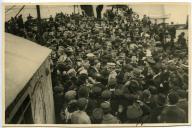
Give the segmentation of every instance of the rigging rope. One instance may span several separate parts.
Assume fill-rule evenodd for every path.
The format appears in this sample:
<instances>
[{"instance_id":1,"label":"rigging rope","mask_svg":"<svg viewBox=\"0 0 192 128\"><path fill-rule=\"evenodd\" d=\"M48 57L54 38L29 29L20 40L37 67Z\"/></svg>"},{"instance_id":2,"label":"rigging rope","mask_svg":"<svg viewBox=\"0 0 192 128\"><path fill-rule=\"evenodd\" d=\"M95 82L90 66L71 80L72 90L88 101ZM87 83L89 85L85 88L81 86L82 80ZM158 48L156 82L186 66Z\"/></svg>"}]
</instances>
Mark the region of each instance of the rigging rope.
<instances>
[{"instance_id":1,"label":"rigging rope","mask_svg":"<svg viewBox=\"0 0 192 128\"><path fill-rule=\"evenodd\" d=\"M24 4L22 7L16 15L15 17L17 17L18 14L19 16L19 14L23 9L25 6Z\"/></svg>"},{"instance_id":2,"label":"rigging rope","mask_svg":"<svg viewBox=\"0 0 192 128\"><path fill-rule=\"evenodd\" d=\"M6 10L5 13L6 13L13 9L16 5L13 5L13 6Z\"/></svg>"}]
</instances>

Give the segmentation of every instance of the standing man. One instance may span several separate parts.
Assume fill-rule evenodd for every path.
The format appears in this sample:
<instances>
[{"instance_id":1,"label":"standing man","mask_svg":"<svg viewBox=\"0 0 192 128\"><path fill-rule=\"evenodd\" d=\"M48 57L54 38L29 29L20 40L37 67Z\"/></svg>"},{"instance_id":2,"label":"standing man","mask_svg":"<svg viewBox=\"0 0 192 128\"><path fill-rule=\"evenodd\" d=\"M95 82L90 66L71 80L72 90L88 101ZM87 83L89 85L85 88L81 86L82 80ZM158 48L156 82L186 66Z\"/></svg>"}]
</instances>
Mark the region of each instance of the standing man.
<instances>
[{"instance_id":1,"label":"standing man","mask_svg":"<svg viewBox=\"0 0 192 128\"><path fill-rule=\"evenodd\" d=\"M159 120L160 118L160 122L167 123L186 123L187 121L186 116L186 112L182 109L177 106L177 105L179 98L177 93L175 92L170 92L172 93L168 94L168 103L167 107L165 107L161 114Z\"/></svg>"},{"instance_id":2,"label":"standing man","mask_svg":"<svg viewBox=\"0 0 192 128\"><path fill-rule=\"evenodd\" d=\"M88 101L86 98L79 98L77 102L78 106L78 109L80 109L74 112L73 113L71 116L71 123L74 124L91 124L90 118L85 111L87 107Z\"/></svg>"},{"instance_id":3,"label":"standing man","mask_svg":"<svg viewBox=\"0 0 192 128\"><path fill-rule=\"evenodd\" d=\"M176 29L174 25L174 22L171 22L171 27L169 29L169 33L171 37L171 49L175 48L174 47L174 41L176 34Z\"/></svg>"},{"instance_id":4,"label":"standing man","mask_svg":"<svg viewBox=\"0 0 192 128\"><path fill-rule=\"evenodd\" d=\"M174 39L176 35L176 29L174 25L174 22L171 22L171 27L169 28L169 32L171 36L171 41L174 41Z\"/></svg>"},{"instance_id":5,"label":"standing man","mask_svg":"<svg viewBox=\"0 0 192 128\"><path fill-rule=\"evenodd\" d=\"M115 68L116 70L116 64L114 63L107 63L107 66L110 73L108 79L108 87L110 88L112 87L109 87L112 80L113 81L116 83L116 79L117 75Z\"/></svg>"}]
</instances>

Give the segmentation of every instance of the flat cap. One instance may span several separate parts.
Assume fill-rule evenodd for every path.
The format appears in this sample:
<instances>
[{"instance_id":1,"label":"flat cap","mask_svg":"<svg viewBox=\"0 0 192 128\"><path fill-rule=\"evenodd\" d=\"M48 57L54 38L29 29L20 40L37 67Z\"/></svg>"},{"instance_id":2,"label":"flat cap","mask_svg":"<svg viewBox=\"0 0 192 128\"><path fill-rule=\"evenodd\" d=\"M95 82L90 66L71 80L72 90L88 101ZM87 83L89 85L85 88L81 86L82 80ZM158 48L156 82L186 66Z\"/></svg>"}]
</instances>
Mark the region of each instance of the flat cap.
<instances>
[{"instance_id":1,"label":"flat cap","mask_svg":"<svg viewBox=\"0 0 192 128\"><path fill-rule=\"evenodd\" d=\"M107 110L111 109L111 107L110 103L106 102L102 102L104 103L101 103L101 107L103 110Z\"/></svg>"},{"instance_id":2,"label":"flat cap","mask_svg":"<svg viewBox=\"0 0 192 128\"><path fill-rule=\"evenodd\" d=\"M83 107L84 107L88 104L88 100L85 98L79 98L77 101L78 106L82 108Z\"/></svg>"},{"instance_id":3,"label":"flat cap","mask_svg":"<svg viewBox=\"0 0 192 128\"><path fill-rule=\"evenodd\" d=\"M111 92L108 90L104 90L101 95L103 97L101 98L106 98L107 99L111 98Z\"/></svg>"},{"instance_id":4,"label":"flat cap","mask_svg":"<svg viewBox=\"0 0 192 128\"><path fill-rule=\"evenodd\" d=\"M69 101L70 101L74 99L75 99L77 94L76 91L72 90L71 90L65 93L65 99Z\"/></svg>"}]
</instances>

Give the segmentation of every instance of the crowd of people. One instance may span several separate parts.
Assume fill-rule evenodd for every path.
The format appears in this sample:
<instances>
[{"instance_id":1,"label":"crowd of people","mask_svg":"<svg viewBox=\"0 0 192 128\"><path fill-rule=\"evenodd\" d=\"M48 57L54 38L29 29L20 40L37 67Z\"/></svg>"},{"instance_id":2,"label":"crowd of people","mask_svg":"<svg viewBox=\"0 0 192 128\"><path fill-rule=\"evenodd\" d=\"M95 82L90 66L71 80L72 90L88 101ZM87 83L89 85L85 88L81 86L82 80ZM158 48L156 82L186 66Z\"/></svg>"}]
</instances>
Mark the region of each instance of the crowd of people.
<instances>
[{"instance_id":1,"label":"crowd of people","mask_svg":"<svg viewBox=\"0 0 192 128\"><path fill-rule=\"evenodd\" d=\"M141 18L133 15L133 11L129 9L108 10L101 19L84 15L76 14L67 15L59 12L55 17L50 16L50 18L38 20L29 15L26 22L23 21L22 16L16 17L5 23L5 31L28 39L50 48L52 52L50 56L52 75L52 81L55 107L56 123L73 124L107 124L130 123L184 123L188 122L188 50L187 43L184 32L180 34L176 41L176 29L173 23L170 25L163 23L161 24L153 23L149 17L145 15Z\"/></svg>"}]
</instances>

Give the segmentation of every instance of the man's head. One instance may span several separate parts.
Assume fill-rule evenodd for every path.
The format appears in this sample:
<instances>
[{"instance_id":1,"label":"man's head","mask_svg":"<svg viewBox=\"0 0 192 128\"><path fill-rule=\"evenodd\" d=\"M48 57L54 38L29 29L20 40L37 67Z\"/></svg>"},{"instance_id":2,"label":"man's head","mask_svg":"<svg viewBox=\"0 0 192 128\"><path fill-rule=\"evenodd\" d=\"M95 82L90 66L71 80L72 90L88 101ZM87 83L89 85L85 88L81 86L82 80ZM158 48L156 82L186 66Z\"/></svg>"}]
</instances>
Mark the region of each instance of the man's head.
<instances>
[{"instance_id":1,"label":"man's head","mask_svg":"<svg viewBox=\"0 0 192 128\"><path fill-rule=\"evenodd\" d=\"M177 93L180 99L184 99L187 98L187 92L184 90L180 90L182 89L178 90L177 89Z\"/></svg>"},{"instance_id":2,"label":"man's head","mask_svg":"<svg viewBox=\"0 0 192 128\"><path fill-rule=\"evenodd\" d=\"M143 99L149 99L151 96L151 92L147 89L146 88L143 92L142 97L143 95Z\"/></svg>"},{"instance_id":3,"label":"man's head","mask_svg":"<svg viewBox=\"0 0 192 128\"><path fill-rule=\"evenodd\" d=\"M111 107L110 103L106 102L102 102L104 103L101 103L101 107L103 111L104 114L106 114L110 113L111 109Z\"/></svg>"},{"instance_id":4,"label":"man's head","mask_svg":"<svg viewBox=\"0 0 192 128\"><path fill-rule=\"evenodd\" d=\"M102 96L103 100L107 101L107 100L111 99L111 92L109 90L105 90L101 93L101 98Z\"/></svg>"},{"instance_id":5,"label":"man's head","mask_svg":"<svg viewBox=\"0 0 192 128\"><path fill-rule=\"evenodd\" d=\"M157 101L158 105L162 106L165 105L166 101L166 96L163 94L162 93L158 94L158 96Z\"/></svg>"},{"instance_id":6,"label":"man's head","mask_svg":"<svg viewBox=\"0 0 192 128\"><path fill-rule=\"evenodd\" d=\"M83 65L83 61L82 58L78 57L76 61L77 67L81 67Z\"/></svg>"},{"instance_id":7,"label":"man's head","mask_svg":"<svg viewBox=\"0 0 192 128\"><path fill-rule=\"evenodd\" d=\"M86 69L88 69L90 66L89 60L84 60L83 63L83 67Z\"/></svg>"},{"instance_id":8,"label":"man's head","mask_svg":"<svg viewBox=\"0 0 192 128\"><path fill-rule=\"evenodd\" d=\"M88 100L85 98L79 98L77 102L79 110L81 110L81 111L86 109L87 108Z\"/></svg>"},{"instance_id":9,"label":"man's head","mask_svg":"<svg viewBox=\"0 0 192 128\"><path fill-rule=\"evenodd\" d=\"M76 91L72 90L71 90L65 93L65 99L67 102L71 102L70 101L75 99L77 94L76 95Z\"/></svg>"},{"instance_id":10,"label":"man's head","mask_svg":"<svg viewBox=\"0 0 192 128\"><path fill-rule=\"evenodd\" d=\"M80 87L80 88L78 92L79 99L80 98L88 98L89 96L89 88L85 86L84 86Z\"/></svg>"},{"instance_id":11,"label":"man's head","mask_svg":"<svg viewBox=\"0 0 192 128\"><path fill-rule=\"evenodd\" d=\"M95 65L96 68L99 69L101 68L101 64L98 60Z\"/></svg>"},{"instance_id":12,"label":"man's head","mask_svg":"<svg viewBox=\"0 0 192 128\"><path fill-rule=\"evenodd\" d=\"M170 105L173 105L177 104L177 103L179 99L179 97L177 93L175 92L171 92L169 93L167 99L168 97L168 101Z\"/></svg>"}]
</instances>

